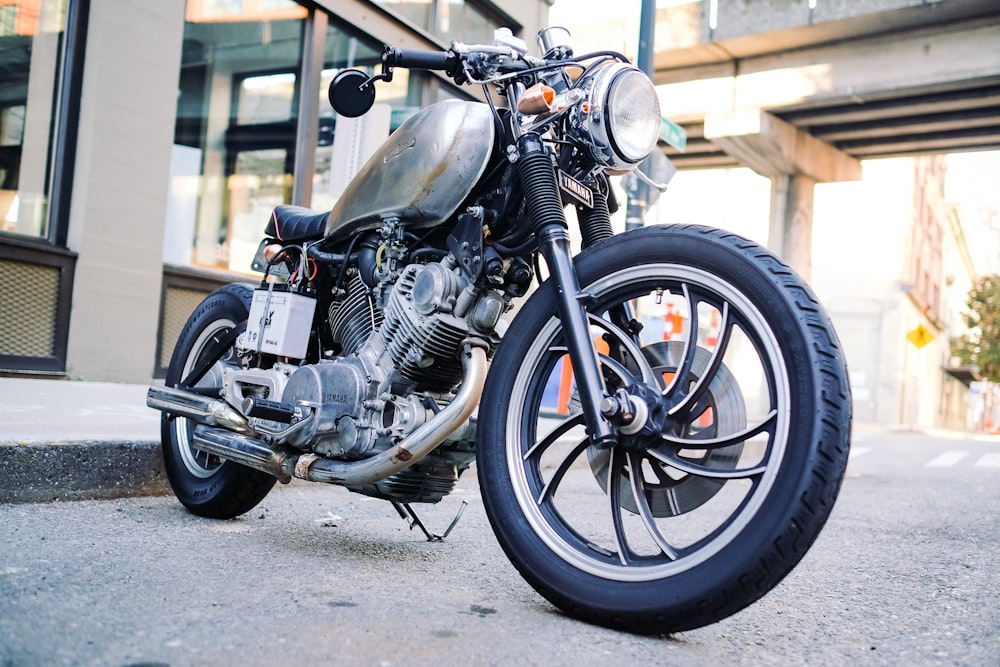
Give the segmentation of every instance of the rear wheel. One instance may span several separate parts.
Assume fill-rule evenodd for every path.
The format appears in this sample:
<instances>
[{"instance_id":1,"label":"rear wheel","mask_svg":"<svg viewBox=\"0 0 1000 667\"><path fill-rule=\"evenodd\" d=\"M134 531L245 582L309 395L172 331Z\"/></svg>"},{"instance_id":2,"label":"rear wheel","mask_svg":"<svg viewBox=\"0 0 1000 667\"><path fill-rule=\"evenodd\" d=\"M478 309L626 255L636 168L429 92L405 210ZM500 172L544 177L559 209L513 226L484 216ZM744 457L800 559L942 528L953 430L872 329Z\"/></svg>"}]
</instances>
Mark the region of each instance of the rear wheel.
<instances>
[{"instance_id":1,"label":"rear wheel","mask_svg":"<svg viewBox=\"0 0 1000 667\"><path fill-rule=\"evenodd\" d=\"M851 405L845 364L831 323L805 284L768 251L739 237L703 227L651 227L609 239L579 256L576 265L582 288L591 298L588 308L607 390L646 396L654 431L622 427L614 447L591 447L576 403L553 285L544 285L527 302L507 332L493 362L480 409L479 475L485 507L499 542L518 570L541 594L569 614L594 622L639 632L672 632L706 625L738 611L767 592L796 565L825 523L841 483L848 453Z\"/></svg>"},{"instance_id":2,"label":"rear wheel","mask_svg":"<svg viewBox=\"0 0 1000 667\"><path fill-rule=\"evenodd\" d=\"M249 511L265 497L277 480L271 475L204 453L192 447L191 438L195 424L188 419L164 414L161 424L161 437L164 466L174 494L187 509L197 515L211 518L228 519ZM188 320L177 341L166 376L166 387L193 388L203 393L222 388L224 365L238 365L233 345L234 335L247 319L252 290L245 285L231 284L218 289L202 302Z\"/></svg>"}]
</instances>

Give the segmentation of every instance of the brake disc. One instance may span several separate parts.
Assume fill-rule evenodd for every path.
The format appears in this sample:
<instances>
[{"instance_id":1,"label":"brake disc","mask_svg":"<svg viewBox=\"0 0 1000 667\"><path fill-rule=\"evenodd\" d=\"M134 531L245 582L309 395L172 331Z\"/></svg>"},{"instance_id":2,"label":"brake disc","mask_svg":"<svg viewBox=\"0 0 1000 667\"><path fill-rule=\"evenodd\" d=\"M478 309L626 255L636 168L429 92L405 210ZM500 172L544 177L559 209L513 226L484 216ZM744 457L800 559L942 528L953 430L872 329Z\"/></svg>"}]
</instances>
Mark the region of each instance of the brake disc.
<instances>
[{"instance_id":1,"label":"brake disc","mask_svg":"<svg viewBox=\"0 0 1000 667\"><path fill-rule=\"evenodd\" d=\"M703 477L682 472L650 457L644 457L641 487L651 511L656 518L676 516L696 509L713 497L723 486L726 480ZM681 437L689 437L694 434L711 438L739 432L745 429L747 422L745 402L737 380L724 364L720 364L706 389L705 402L708 408L682 427ZM665 377L663 388L667 386L667 377L676 372L682 361L685 344L681 341L663 341L645 347L641 350L656 374ZM731 470L736 468L743 449L743 442L721 448L706 450L682 450L681 455L694 463L716 470ZM591 447L587 452L591 469L601 488L606 489L611 450ZM708 349L696 347L691 372L693 381L697 381L707 368L712 355ZM636 502L631 493L621 493L621 507L633 513L637 512ZM627 468L621 480L625 488L630 488Z\"/></svg>"}]
</instances>

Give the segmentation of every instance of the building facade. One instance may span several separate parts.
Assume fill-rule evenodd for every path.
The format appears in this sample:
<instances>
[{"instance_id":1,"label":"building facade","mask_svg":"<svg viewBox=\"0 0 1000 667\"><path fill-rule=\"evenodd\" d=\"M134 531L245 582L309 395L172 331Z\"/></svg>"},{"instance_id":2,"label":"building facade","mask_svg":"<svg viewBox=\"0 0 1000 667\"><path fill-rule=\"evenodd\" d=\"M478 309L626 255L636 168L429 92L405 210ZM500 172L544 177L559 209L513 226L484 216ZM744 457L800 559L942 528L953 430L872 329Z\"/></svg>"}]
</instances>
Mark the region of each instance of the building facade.
<instances>
[{"instance_id":1,"label":"building facade","mask_svg":"<svg viewBox=\"0 0 1000 667\"><path fill-rule=\"evenodd\" d=\"M967 331L962 315L965 299L976 278L988 269L975 261L960 208L945 201L944 188L947 164L946 155L864 161L864 178L860 182L822 185L817 191L813 262L815 290L828 307L846 351L851 377L855 417L860 422L899 425L912 428L943 427L962 429L975 427L970 422L970 385L979 378L975 369L959 367L950 355L951 340Z\"/></svg>"},{"instance_id":2,"label":"building facade","mask_svg":"<svg viewBox=\"0 0 1000 667\"><path fill-rule=\"evenodd\" d=\"M326 85L338 71L351 66L376 71L383 42L406 48L442 49L453 41L488 42L497 27L508 27L531 44L538 29L546 24L550 0L512 0L500 4L487 0L201 0L150 2L139 0L0 0L0 374L44 374L86 380L145 382L163 370L183 321L205 293L245 271L272 206L283 203L327 209L344 174L333 153L337 122L326 100ZM468 95L436 74L398 71L392 83L377 88L390 128L420 107L443 98Z\"/></svg>"},{"instance_id":3,"label":"building facade","mask_svg":"<svg viewBox=\"0 0 1000 667\"><path fill-rule=\"evenodd\" d=\"M943 196L948 156L864 160L862 180L818 185L815 192L811 285L829 313L845 351L851 380L855 421L860 423L896 425L912 428L943 427L974 430L988 427L988 389L978 385L976 369L959 367L950 354L950 340L967 332L963 316L966 298L976 278L992 271L983 251L990 241L973 233L979 225ZM646 223L698 223L727 228L765 245L769 242L768 214L770 181L746 168L679 171Z\"/></svg>"}]
</instances>

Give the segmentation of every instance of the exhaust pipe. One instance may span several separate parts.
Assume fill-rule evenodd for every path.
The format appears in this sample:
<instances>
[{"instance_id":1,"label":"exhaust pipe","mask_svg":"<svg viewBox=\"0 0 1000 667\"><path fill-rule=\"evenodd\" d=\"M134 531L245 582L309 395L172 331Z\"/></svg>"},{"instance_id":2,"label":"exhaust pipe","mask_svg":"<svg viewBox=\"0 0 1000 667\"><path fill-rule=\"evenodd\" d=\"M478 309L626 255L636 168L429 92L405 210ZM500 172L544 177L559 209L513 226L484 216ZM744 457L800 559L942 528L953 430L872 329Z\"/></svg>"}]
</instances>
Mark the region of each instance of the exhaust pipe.
<instances>
[{"instance_id":1,"label":"exhaust pipe","mask_svg":"<svg viewBox=\"0 0 1000 667\"><path fill-rule=\"evenodd\" d=\"M272 449L263 442L254 438L215 428L198 425L193 433L192 446L199 450L270 474L283 483L288 483L292 477L282 466L290 458Z\"/></svg>"},{"instance_id":2,"label":"exhaust pipe","mask_svg":"<svg viewBox=\"0 0 1000 667\"><path fill-rule=\"evenodd\" d=\"M464 378L454 399L431 419L416 429L399 443L385 451L365 459L349 462L326 459L313 454L286 454L276 451L257 438L239 413L226 404L243 422L243 435L215 428L198 427L193 431L192 446L203 451L268 473L287 483L293 476L312 481L339 485L351 488L372 484L399 472L429 454L472 415L481 398L488 367L485 349L470 345L463 357ZM146 402L151 407L194 419L204 424L230 427L220 422L218 417L208 409L210 403L221 403L193 394L151 387ZM154 391L158 400L163 397L162 406L152 404ZM216 422L208 422L207 412ZM176 394L182 396L173 401Z\"/></svg>"},{"instance_id":3,"label":"exhaust pipe","mask_svg":"<svg viewBox=\"0 0 1000 667\"><path fill-rule=\"evenodd\" d=\"M254 434L244 416L226 402L197 394L167 387L149 387L146 402L148 407L191 419L199 423L218 426L243 434Z\"/></svg>"},{"instance_id":4,"label":"exhaust pipe","mask_svg":"<svg viewBox=\"0 0 1000 667\"><path fill-rule=\"evenodd\" d=\"M352 488L371 484L395 474L416 462L431 452L470 417L480 402L488 367L486 352L482 347L470 347L463 357L464 378L458 393L452 401L431 419L416 429L398 444L377 455L354 462L345 462L316 457L310 461L302 461L315 455L301 455L292 472L295 476L314 481L335 484Z\"/></svg>"}]
</instances>

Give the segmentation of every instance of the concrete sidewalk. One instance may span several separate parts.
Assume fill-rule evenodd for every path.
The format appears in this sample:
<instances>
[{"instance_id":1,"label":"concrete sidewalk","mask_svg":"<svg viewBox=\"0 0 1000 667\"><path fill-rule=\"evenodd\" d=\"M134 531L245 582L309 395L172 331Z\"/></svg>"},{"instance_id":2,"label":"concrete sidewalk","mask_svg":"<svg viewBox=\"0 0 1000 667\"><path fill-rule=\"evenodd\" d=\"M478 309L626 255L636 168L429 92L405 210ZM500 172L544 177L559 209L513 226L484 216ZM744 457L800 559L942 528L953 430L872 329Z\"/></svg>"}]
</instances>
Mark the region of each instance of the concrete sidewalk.
<instances>
[{"instance_id":1,"label":"concrete sidewalk","mask_svg":"<svg viewBox=\"0 0 1000 667\"><path fill-rule=\"evenodd\" d=\"M146 385L36 379L0 378L0 502L31 502L157 494L169 492L159 450L159 413L145 406Z\"/></svg>"}]
</instances>

